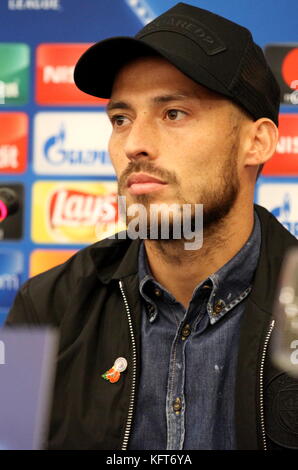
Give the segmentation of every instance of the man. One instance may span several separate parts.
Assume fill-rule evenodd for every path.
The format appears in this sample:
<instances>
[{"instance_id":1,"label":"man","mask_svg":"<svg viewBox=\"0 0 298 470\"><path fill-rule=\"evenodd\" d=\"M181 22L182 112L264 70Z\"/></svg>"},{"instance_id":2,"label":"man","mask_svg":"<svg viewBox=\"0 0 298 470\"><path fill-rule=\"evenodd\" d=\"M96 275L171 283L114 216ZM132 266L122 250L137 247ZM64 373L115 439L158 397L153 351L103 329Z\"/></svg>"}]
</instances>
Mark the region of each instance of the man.
<instances>
[{"instance_id":1,"label":"man","mask_svg":"<svg viewBox=\"0 0 298 470\"><path fill-rule=\"evenodd\" d=\"M49 442L49 449L257 449L298 447L297 425L293 419L298 383L273 367L267 350L272 328L273 303L280 266L286 251L298 242L264 209L253 205L254 187L259 169L274 153L278 137L279 89L261 51L245 28L205 10L180 3L142 29L135 38L113 38L93 45L79 60L75 72L76 85L87 93L110 99L107 109L112 125L109 149L119 183L119 194L126 198L128 212L134 203L142 204L148 213L153 204L160 209L158 220L161 228L162 204L191 207L191 223L196 225L195 206L202 203L204 208L204 239L201 249L185 250L185 238L176 239L173 235L175 217L171 217L172 238L132 240L128 238L102 241L81 251L66 263L28 281L18 295L6 324L53 324L60 328L61 339ZM289 413L285 412L279 397L283 392L292 403Z\"/></svg>"}]
</instances>

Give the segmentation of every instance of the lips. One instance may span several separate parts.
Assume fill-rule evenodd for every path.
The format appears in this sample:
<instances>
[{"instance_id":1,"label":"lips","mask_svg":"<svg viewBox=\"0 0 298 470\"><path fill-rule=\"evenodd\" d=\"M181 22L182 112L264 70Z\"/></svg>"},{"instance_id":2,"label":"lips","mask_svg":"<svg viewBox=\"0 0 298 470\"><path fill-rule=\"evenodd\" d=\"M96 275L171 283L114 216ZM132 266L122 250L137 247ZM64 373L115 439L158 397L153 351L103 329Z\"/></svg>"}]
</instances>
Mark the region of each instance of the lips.
<instances>
[{"instance_id":1,"label":"lips","mask_svg":"<svg viewBox=\"0 0 298 470\"><path fill-rule=\"evenodd\" d=\"M129 177L127 181L127 186L129 187L133 184L147 183L151 183L166 184L165 182L159 179L154 176L148 175L145 173L135 173Z\"/></svg>"},{"instance_id":2,"label":"lips","mask_svg":"<svg viewBox=\"0 0 298 470\"><path fill-rule=\"evenodd\" d=\"M128 189L131 194L143 194L162 189L167 183L161 180L156 177L143 173L135 173L130 176L127 181L127 185Z\"/></svg>"}]
</instances>

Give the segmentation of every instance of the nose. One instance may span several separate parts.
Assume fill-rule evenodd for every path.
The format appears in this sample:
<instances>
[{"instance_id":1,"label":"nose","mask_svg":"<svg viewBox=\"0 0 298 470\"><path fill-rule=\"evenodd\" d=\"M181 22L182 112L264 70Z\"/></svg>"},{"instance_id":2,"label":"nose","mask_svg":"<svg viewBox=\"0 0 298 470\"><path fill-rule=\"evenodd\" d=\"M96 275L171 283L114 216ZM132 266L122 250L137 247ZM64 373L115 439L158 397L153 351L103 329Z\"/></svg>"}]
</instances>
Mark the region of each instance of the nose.
<instances>
[{"instance_id":1,"label":"nose","mask_svg":"<svg viewBox=\"0 0 298 470\"><path fill-rule=\"evenodd\" d=\"M125 141L124 150L126 155L129 160L136 160L143 157L147 157L149 159L156 159L158 155L158 143L157 145L158 135L157 130L152 121L145 116L141 116L135 118L131 125Z\"/></svg>"}]
</instances>

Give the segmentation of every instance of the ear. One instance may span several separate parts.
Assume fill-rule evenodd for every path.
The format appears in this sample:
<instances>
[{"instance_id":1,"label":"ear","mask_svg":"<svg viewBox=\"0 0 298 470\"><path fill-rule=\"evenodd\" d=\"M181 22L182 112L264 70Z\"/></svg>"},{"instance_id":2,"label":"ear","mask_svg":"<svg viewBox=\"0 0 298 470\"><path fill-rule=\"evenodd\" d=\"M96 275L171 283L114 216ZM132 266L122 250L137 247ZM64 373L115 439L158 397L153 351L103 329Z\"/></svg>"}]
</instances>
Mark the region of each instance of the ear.
<instances>
[{"instance_id":1,"label":"ear","mask_svg":"<svg viewBox=\"0 0 298 470\"><path fill-rule=\"evenodd\" d=\"M279 134L278 133L278 129L274 122L267 118L261 118L256 121L250 122L245 149L245 166L258 166L269 160L274 154L278 141Z\"/></svg>"}]
</instances>

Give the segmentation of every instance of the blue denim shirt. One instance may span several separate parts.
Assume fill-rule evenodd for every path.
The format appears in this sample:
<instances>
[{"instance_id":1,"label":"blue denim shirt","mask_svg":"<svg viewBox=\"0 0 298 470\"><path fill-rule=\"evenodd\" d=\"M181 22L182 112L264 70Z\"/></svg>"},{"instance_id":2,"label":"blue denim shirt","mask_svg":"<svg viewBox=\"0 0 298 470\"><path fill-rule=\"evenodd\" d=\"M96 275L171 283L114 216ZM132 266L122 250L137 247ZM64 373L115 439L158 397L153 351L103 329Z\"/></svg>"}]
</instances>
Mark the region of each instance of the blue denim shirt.
<instances>
[{"instance_id":1,"label":"blue denim shirt","mask_svg":"<svg viewBox=\"0 0 298 470\"><path fill-rule=\"evenodd\" d=\"M152 450L211 449L235 449L234 401L237 357L240 321L245 307L245 300L250 292L253 277L258 261L261 238L260 223L256 214L254 228L249 239L237 254L215 273L195 288L187 310L161 285L153 278L148 265L144 246L142 243L139 254L139 286L143 308L141 331L141 362L140 381L131 439L129 446L130 450L148 449Z\"/></svg>"}]
</instances>

